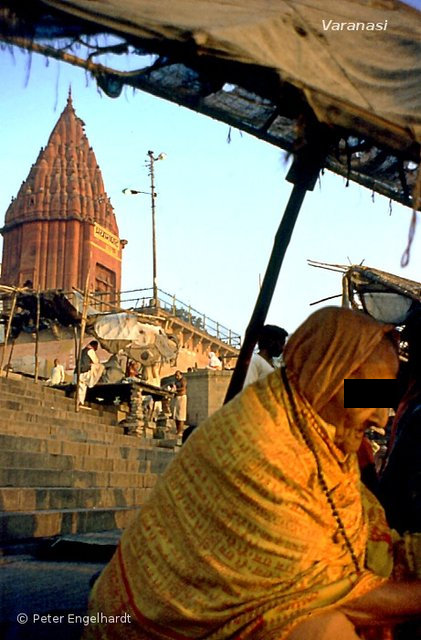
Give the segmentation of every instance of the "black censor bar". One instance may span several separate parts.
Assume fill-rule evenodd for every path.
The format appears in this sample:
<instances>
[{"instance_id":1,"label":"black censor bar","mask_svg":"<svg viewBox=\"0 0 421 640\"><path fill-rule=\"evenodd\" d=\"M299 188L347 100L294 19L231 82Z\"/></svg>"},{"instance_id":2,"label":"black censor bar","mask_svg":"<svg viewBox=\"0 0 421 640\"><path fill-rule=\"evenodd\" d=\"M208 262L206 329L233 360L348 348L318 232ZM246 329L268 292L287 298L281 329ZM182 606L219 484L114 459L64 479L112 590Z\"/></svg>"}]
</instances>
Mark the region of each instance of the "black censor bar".
<instances>
[{"instance_id":1,"label":"black censor bar","mask_svg":"<svg viewBox=\"0 0 421 640\"><path fill-rule=\"evenodd\" d=\"M396 408L399 400L399 396L398 381L394 379L344 379L344 408Z\"/></svg>"}]
</instances>

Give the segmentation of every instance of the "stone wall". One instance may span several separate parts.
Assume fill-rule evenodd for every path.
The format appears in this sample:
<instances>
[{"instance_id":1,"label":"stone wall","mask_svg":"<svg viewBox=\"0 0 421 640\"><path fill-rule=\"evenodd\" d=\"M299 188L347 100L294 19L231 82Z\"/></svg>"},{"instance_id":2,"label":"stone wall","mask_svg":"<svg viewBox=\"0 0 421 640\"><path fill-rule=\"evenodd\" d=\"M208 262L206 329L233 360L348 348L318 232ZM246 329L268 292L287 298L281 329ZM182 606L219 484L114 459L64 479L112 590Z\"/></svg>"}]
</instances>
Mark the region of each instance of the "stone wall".
<instances>
[{"instance_id":1,"label":"stone wall","mask_svg":"<svg viewBox=\"0 0 421 640\"><path fill-rule=\"evenodd\" d=\"M227 389L233 372L228 370L219 371L215 371L207 369L200 369L184 374L187 380L187 424L196 426L221 407L223 404Z\"/></svg>"}]
</instances>

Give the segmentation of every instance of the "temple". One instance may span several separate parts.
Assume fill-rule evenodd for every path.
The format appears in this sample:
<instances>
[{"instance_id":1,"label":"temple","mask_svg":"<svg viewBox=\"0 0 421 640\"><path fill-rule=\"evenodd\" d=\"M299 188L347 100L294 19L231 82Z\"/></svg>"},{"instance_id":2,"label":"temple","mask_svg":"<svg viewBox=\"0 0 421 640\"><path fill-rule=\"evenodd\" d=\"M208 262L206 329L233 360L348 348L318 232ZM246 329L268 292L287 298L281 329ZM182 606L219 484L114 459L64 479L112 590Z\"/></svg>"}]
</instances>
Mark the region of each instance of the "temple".
<instances>
[{"instance_id":1,"label":"temple","mask_svg":"<svg viewBox=\"0 0 421 640\"><path fill-rule=\"evenodd\" d=\"M154 292L146 290L121 292L122 249L127 241L120 239L115 213L105 190L100 169L84 130L84 122L76 115L70 90L67 103L51 133L46 147L41 149L37 159L6 212L4 226L0 231L3 236L3 252L0 285L29 288L25 296L40 296L41 329L37 349L37 370L41 377L48 378L55 358L59 358L70 379L75 368L74 335L70 320L58 324L59 311L46 319L44 301L55 300L57 290L71 295L63 296L77 307L81 297L73 289L89 293L89 308L98 312L116 312L129 309L173 337L178 346L177 367L187 370L207 367L210 352L218 353L228 370L234 366L241 337L168 293L158 290L157 305L151 305ZM0 337L0 356L14 371L34 375L34 332L36 313L26 309L21 295L16 314L22 321L3 352ZM173 373L175 365L162 361L160 371L161 378ZM6 309L12 304L4 291L0 303ZM0 331L6 321L0 317ZM101 357L105 360L111 354L103 353Z\"/></svg>"},{"instance_id":2,"label":"temple","mask_svg":"<svg viewBox=\"0 0 421 640\"><path fill-rule=\"evenodd\" d=\"M70 89L67 103L51 134L46 147L42 148L26 179L22 184L16 198L12 200L5 217L5 223L1 231L4 239L3 248L1 284L18 286L27 284L33 288L71 290L75 288L84 290L87 282L89 290L104 294L102 299L115 301L121 286L121 265L122 251L125 241L120 241L118 228L113 208L105 190L101 173L93 150L85 134L83 121L75 114Z\"/></svg>"}]
</instances>

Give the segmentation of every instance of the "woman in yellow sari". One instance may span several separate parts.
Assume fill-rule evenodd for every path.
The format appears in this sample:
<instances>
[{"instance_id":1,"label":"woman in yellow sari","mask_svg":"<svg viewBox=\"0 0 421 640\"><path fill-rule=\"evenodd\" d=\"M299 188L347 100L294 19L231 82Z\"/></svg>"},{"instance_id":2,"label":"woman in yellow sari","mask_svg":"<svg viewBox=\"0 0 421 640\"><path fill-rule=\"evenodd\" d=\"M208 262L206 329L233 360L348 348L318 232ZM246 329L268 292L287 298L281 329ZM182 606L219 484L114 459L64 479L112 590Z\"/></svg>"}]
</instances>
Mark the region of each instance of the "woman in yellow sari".
<instances>
[{"instance_id":1,"label":"woman in yellow sari","mask_svg":"<svg viewBox=\"0 0 421 640\"><path fill-rule=\"evenodd\" d=\"M332 307L314 313L291 337L284 351L285 367L250 386L202 424L193 434L159 481L147 503L122 536L119 547L93 588L89 612L94 619L84 636L85 640L166 640L170 639L243 640L351 640L358 638L356 626L387 623L413 617L421 610L421 581L395 583L389 579L391 563L371 568L367 552L370 536L367 512L363 510L356 455L365 428L372 424L384 426L387 416L386 409L343 409L343 382L345 378L394 378L398 369L397 349L390 332L394 329L356 312ZM390 541L386 533L377 530L376 541L386 559Z\"/></svg>"}]
</instances>

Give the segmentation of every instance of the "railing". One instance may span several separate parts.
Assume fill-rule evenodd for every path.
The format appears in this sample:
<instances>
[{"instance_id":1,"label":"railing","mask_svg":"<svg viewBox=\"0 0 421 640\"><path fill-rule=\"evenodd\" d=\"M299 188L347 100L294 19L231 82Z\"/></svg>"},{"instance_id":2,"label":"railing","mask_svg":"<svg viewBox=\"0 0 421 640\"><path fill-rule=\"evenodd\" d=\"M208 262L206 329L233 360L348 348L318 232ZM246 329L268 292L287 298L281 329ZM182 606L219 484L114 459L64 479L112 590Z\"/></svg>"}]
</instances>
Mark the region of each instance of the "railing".
<instances>
[{"instance_id":1,"label":"railing","mask_svg":"<svg viewBox=\"0 0 421 640\"><path fill-rule=\"evenodd\" d=\"M239 348L241 344L241 336L187 304L179 300L174 296L158 288L158 296L157 305L154 304L152 287L119 292L111 291L89 293L88 302L88 315L99 312L111 312L121 309L131 309L141 313L156 314L157 309L161 309L200 330L235 348ZM83 311L84 293L75 289L71 292L63 293L79 313ZM0 292L0 314L6 315L11 304L12 296L17 294L11 287L12 294L8 291ZM35 292L21 289L19 291L27 296ZM49 292L41 292L41 296L45 295Z\"/></svg>"},{"instance_id":2,"label":"railing","mask_svg":"<svg viewBox=\"0 0 421 640\"><path fill-rule=\"evenodd\" d=\"M197 329L203 331L225 343L238 349L241 345L241 336L237 333L229 329L187 304L177 299L176 297L158 288L158 308L163 310L191 325ZM120 307L132 309L142 313L150 313L155 311L152 288L139 289L124 291L120 292ZM101 299L104 294L98 292L93 295L98 302L99 307L101 304ZM92 296L89 303L92 304Z\"/></svg>"}]
</instances>

